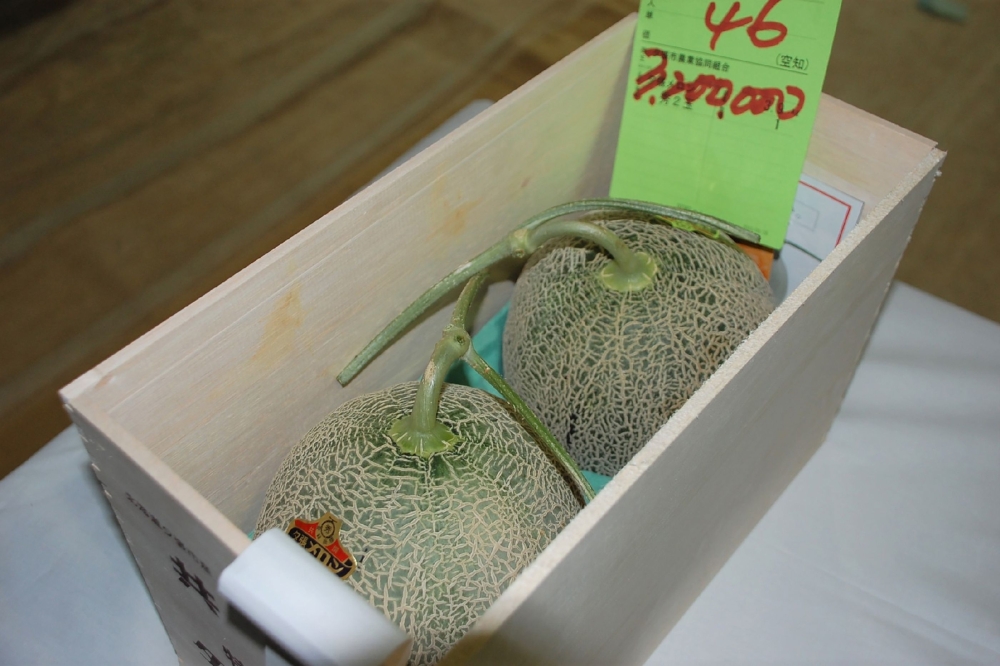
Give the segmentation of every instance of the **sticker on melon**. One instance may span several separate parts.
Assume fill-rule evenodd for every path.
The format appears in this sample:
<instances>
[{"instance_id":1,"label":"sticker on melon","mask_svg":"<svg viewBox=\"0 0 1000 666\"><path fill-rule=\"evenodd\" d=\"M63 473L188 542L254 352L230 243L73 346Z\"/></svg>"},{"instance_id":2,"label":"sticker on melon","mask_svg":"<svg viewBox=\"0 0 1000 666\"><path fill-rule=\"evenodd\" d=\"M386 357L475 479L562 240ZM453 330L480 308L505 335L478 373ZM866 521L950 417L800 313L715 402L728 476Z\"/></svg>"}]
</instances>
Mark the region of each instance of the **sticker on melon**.
<instances>
[{"instance_id":1,"label":"sticker on melon","mask_svg":"<svg viewBox=\"0 0 1000 666\"><path fill-rule=\"evenodd\" d=\"M566 452L506 384L475 352L467 327L470 308L486 277L478 274L465 286L420 381L403 383L347 401L304 436L285 458L267 491L255 533L288 525L298 517L331 514L342 520L335 538L349 545L358 567L345 581L414 639L411 664L435 664L593 496L593 490ZM478 389L443 383L447 371L461 358L497 388L506 401Z\"/></svg>"},{"instance_id":2,"label":"sticker on melon","mask_svg":"<svg viewBox=\"0 0 1000 666\"><path fill-rule=\"evenodd\" d=\"M616 199L595 199L566 204L544 211L438 283L405 310L348 365L338 378L345 384L381 350L441 297L463 281L468 273L481 271L511 257L529 259L518 277L504 334L503 349L505 378L582 468L613 477L774 308L774 300L769 285L752 260L732 240L758 242L756 235L717 219L689 211L644 202ZM568 215L584 215L590 219L563 220Z\"/></svg>"},{"instance_id":3,"label":"sticker on melon","mask_svg":"<svg viewBox=\"0 0 1000 666\"><path fill-rule=\"evenodd\" d=\"M339 538L342 521L328 511L315 522L310 522L297 518L291 521L285 531L311 555L341 579L347 579L356 569L357 563L340 542Z\"/></svg>"}]
</instances>

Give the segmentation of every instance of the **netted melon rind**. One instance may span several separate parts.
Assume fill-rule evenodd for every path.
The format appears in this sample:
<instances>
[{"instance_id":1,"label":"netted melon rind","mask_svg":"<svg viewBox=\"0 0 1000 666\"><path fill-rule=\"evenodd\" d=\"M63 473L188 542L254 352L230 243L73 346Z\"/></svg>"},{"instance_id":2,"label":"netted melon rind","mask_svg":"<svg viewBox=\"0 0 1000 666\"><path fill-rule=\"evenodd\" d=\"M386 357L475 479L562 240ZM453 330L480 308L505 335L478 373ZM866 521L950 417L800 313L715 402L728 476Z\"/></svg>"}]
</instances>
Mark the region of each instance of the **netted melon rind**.
<instances>
[{"instance_id":1,"label":"netted melon rind","mask_svg":"<svg viewBox=\"0 0 1000 666\"><path fill-rule=\"evenodd\" d=\"M415 640L410 664L430 664L438 661L513 580L537 556L580 509L580 504L560 471L499 400L479 390L448 384L442 394L438 418L461 438L453 449L427 459L401 453L386 433L393 421L412 412L417 385L414 381L350 400L310 431L286 457L267 492L256 528L257 535L275 526L284 530L295 517L313 521L328 511L344 521L340 541L360 563L347 582Z\"/></svg>"},{"instance_id":2,"label":"netted melon rind","mask_svg":"<svg viewBox=\"0 0 1000 666\"><path fill-rule=\"evenodd\" d=\"M640 220L590 220L614 231L633 251L643 251L656 258L659 268L651 288L637 292L618 292L603 287L595 277L610 260L599 248L586 242L562 239L545 244L528 262L517 281L503 337L504 376L583 468L610 476L618 472L645 443L774 308L771 289L752 260L737 248L690 232Z\"/></svg>"}]
</instances>

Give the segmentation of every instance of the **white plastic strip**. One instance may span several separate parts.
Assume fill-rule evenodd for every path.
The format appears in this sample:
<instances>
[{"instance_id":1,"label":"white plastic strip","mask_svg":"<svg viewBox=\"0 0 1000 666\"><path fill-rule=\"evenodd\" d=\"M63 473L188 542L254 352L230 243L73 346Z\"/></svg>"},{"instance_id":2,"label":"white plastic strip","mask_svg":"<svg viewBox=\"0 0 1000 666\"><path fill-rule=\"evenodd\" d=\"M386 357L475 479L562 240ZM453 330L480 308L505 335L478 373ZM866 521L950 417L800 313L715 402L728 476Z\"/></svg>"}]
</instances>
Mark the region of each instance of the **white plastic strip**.
<instances>
[{"instance_id":1,"label":"white plastic strip","mask_svg":"<svg viewBox=\"0 0 1000 666\"><path fill-rule=\"evenodd\" d=\"M304 666L376 666L381 664L404 663L409 655L411 641L406 634L280 530L272 529L260 536L221 573L218 589L230 602Z\"/></svg>"}]
</instances>

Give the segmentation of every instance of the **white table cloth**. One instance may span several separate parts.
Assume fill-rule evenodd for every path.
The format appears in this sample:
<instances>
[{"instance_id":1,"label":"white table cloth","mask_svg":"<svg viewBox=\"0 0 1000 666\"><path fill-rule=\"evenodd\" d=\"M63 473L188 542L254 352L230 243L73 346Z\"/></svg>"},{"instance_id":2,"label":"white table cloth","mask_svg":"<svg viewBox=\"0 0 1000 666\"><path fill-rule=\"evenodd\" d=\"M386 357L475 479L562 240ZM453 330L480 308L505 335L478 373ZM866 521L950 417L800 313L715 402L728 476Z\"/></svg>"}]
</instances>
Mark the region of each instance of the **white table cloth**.
<instances>
[{"instance_id":1,"label":"white table cloth","mask_svg":"<svg viewBox=\"0 0 1000 666\"><path fill-rule=\"evenodd\" d=\"M827 440L647 662L651 665L698 663L1000 663L1000 326L907 286L895 284ZM0 483L0 664L174 665L176 658L75 431L69 428Z\"/></svg>"},{"instance_id":2,"label":"white table cloth","mask_svg":"<svg viewBox=\"0 0 1000 666\"><path fill-rule=\"evenodd\" d=\"M655 652L648 664L699 663L1000 663L1000 326L903 284L895 284L826 441Z\"/></svg>"}]
</instances>

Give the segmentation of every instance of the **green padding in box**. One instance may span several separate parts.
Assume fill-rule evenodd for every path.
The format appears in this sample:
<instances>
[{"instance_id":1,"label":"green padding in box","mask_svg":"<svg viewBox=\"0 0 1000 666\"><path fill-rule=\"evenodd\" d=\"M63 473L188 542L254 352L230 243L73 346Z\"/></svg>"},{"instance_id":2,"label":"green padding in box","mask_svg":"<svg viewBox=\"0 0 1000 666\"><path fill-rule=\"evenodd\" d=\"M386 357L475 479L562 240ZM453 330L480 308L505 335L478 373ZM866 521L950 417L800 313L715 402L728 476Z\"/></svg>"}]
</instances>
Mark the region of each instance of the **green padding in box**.
<instances>
[{"instance_id":1,"label":"green padding in box","mask_svg":"<svg viewBox=\"0 0 1000 666\"><path fill-rule=\"evenodd\" d=\"M591 485L595 492L595 493L599 492L611 481L612 477L610 477L583 469L582 473L587 480Z\"/></svg>"}]
</instances>

